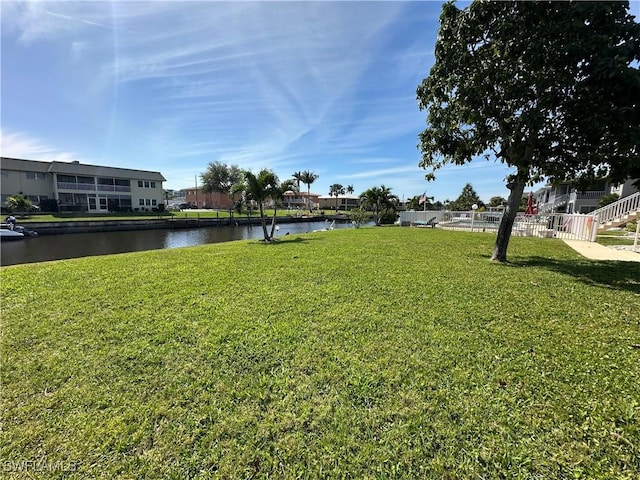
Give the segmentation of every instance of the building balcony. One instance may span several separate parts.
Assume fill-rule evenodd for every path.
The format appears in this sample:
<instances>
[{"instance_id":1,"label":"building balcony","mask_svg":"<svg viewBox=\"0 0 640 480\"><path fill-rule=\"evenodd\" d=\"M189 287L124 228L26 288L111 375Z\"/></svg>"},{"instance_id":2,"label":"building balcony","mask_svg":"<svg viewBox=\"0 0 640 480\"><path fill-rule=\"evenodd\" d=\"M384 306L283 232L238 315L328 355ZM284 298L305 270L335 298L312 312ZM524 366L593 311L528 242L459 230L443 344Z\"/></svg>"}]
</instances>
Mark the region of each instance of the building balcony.
<instances>
[{"instance_id":1,"label":"building balcony","mask_svg":"<svg viewBox=\"0 0 640 480\"><path fill-rule=\"evenodd\" d=\"M572 203L578 200L597 200L601 198L601 197L605 195L605 191L588 191L584 192L572 192L569 201Z\"/></svg>"},{"instance_id":2,"label":"building balcony","mask_svg":"<svg viewBox=\"0 0 640 480\"><path fill-rule=\"evenodd\" d=\"M96 190L95 184L82 184L67 182L57 182L57 188L60 190L73 190L92 191Z\"/></svg>"},{"instance_id":3,"label":"building balcony","mask_svg":"<svg viewBox=\"0 0 640 480\"><path fill-rule=\"evenodd\" d=\"M100 184L99 186L98 184L98 191L105 192L131 192L131 188L130 186L108 185L104 185Z\"/></svg>"}]
</instances>

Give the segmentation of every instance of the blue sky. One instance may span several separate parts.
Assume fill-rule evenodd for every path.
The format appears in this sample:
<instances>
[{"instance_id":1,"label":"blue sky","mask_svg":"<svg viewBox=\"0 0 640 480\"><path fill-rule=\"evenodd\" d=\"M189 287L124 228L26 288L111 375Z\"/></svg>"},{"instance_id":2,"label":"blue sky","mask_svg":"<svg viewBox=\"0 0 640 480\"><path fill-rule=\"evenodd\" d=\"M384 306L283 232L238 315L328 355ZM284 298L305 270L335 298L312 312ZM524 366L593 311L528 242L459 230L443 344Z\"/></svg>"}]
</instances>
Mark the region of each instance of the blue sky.
<instances>
[{"instance_id":1,"label":"blue sky","mask_svg":"<svg viewBox=\"0 0 640 480\"><path fill-rule=\"evenodd\" d=\"M438 200L455 199L468 181L484 201L495 195L508 196L503 177L510 171L500 163L477 160L466 166L439 169L436 182L425 182L425 171L419 168L418 133L424 128L426 114L418 109L414 91L432 66L441 2L242 2L178 1L2 2L1 138L2 155L37 160L62 160L160 171L167 179L165 188L190 188L211 161L219 161L255 171L268 167L284 179L301 170L310 170L320 175L311 191L326 195L332 183L354 186L356 193L383 183L402 199L426 192Z\"/></svg>"}]
</instances>

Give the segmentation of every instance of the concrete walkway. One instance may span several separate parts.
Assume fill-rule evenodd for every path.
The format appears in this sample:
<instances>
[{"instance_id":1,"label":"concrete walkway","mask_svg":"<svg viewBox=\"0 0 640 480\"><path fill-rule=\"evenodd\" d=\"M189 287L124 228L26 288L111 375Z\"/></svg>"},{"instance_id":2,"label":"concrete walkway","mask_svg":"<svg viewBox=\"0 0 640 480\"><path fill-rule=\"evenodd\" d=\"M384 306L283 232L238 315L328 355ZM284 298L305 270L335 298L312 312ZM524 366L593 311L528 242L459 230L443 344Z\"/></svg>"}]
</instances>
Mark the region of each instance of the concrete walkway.
<instances>
[{"instance_id":1,"label":"concrete walkway","mask_svg":"<svg viewBox=\"0 0 640 480\"><path fill-rule=\"evenodd\" d=\"M634 252L630 250L622 250L610 248L595 242L582 241L576 240L562 240L568 245L584 257L594 260L617 261L625 261L640 262L640 253Z\"/></svg>"}]
</instances>

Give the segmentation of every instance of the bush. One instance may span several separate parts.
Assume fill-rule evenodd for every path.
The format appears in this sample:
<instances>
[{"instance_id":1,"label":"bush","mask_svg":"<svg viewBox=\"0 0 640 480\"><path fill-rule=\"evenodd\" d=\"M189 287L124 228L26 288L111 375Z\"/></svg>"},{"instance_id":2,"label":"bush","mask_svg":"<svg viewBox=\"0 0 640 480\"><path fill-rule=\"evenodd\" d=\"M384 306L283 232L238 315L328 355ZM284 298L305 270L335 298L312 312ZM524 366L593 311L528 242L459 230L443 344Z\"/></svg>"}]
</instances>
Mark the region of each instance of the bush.
<instances>
[{"instance_id":1,"label":"bush","mask_svg":"<svg viewBox=\"0 0 640 480\"><path fill-rule=\"evenodd\" d=\"M626 230L630 232L635 232L637 227L637 220L633 220L635 221L628 222L625 227Z\"/></svg>"},{"instance_id":2,"label":"bush","mask_svg":"<svg viewBox=\"0 0 640 480\"><path fill-rule=\"evenodd\" d=\"M370 220L371 214L363 209L359 209L350 211L350 216L356 228L358 228L363 224Z\"/></svg>"},{"instance_id":3,"label":"bush","mask_svg":"<svg viewBox=\"0 0 640 480\"><path fill-rule=\"evenodd\" d=\"M598 202L598 207L600 208L615 202L619 199L619 195L616 193L612 193L614 194L603 195Z\"/></svg>"},{"instance_id":4,"label":"bush","mask_svg":"<svg viewBox=\"0 0 640 480\"><path fill-rule=\"evenodd\" d=\"M379 217L379 223L382 224L392 224L397 220L398 216L394 208L388 208L386 209L381 211Z\"/></svg>"}]
</instances>

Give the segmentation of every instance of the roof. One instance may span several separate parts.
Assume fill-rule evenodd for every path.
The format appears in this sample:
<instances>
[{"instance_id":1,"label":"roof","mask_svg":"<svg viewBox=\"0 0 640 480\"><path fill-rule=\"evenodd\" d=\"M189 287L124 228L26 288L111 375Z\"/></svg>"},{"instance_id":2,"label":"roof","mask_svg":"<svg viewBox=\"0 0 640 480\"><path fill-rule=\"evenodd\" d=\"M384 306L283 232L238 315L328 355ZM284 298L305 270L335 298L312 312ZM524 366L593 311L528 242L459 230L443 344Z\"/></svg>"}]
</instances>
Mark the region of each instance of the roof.
<instances>
[{"instance_id":1,"label":"roof","mask_svg":"<svg viewBox=\"0 0 640 480\"><path fill-rule=\"evenodd\" d=\"M340 199L348 199L359 200L360 196L352 194L341 194L343 195L338 195L337 198ZM318 197L321 199L335 199L336 197L337 196L334 195L322 195Z\"/></svg>"},{"instance_id":2,"label":"roof","mask_svg":"<svg viewBox=\"0 0 640 480\"><path fill-rule=\"evenodd\" d=\"M64 174L69 175L106 176L145 180L159 181L164 182L166 180L160 172L114 167L84 164L78 162L42 161L1 157L1 168L8 170L28 171L35 172Z\"/></svg>"}]
</instances>

